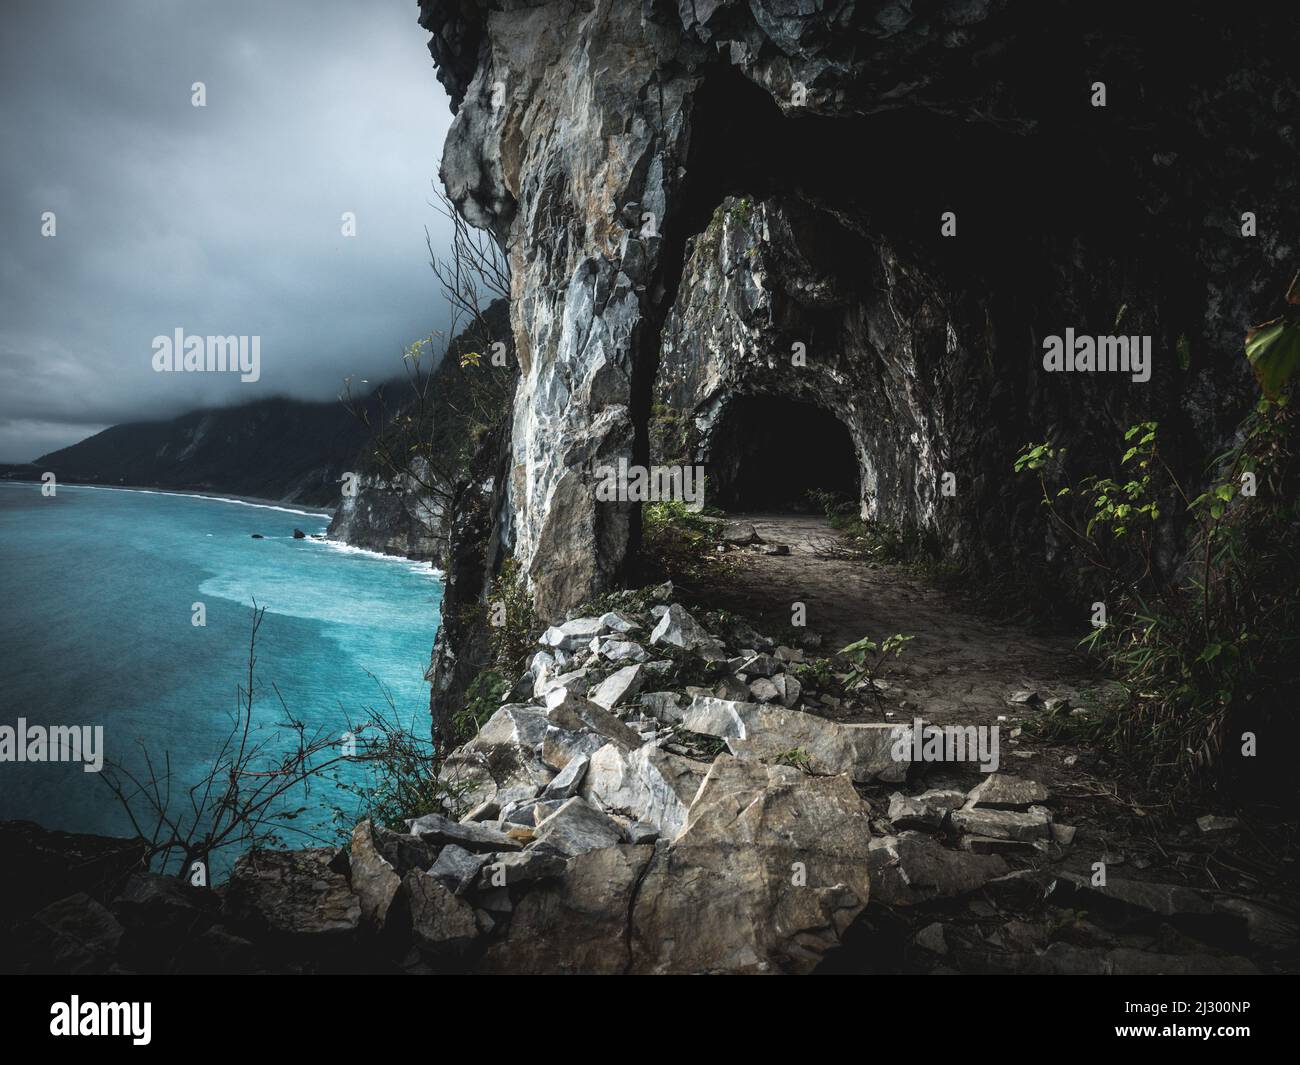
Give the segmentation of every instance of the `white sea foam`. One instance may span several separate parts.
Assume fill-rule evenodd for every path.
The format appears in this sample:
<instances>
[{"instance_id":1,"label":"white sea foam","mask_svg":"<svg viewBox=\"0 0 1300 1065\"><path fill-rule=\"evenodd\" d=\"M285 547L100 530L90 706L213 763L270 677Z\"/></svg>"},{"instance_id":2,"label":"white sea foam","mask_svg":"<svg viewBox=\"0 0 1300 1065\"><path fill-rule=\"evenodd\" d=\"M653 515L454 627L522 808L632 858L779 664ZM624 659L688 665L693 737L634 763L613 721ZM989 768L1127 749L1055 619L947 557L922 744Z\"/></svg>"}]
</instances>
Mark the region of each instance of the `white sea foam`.
<instances>
[{"instance_id":1,"label":"white sea foam","mask_svg":"<svg viewBox=\"0 0 1300 1065\"><path fill-rule=\"evenodd\" d=\"M285 569L278 551L273 557L258 549L238 551L239 566L211 576L199 585L200 593L251 605L254 597L272 613L344 625L379 621L399 609L408 612L408 621L426 615L428 603L424 598L397 608L390 597L391 581L403 581L402 571L415 575L430 589L428 594L436 599L444 576L429 564L316 538L297 541L288 536L265 536L261 543L279 545L300 563ZM387 574L368 576L366 571L377 563L386 563Z\"/></svg>"},{"instance_id":2,"label":"white sea foam","mask_svg":"<svg viewBox=\"0 0 1300 1065\"><path fill-rule=\"evenodd\" d=\"M98 485L86 485L67 482L61 482L56 485L58 489L70 488L157 495L199 499L278 511L322 519L330 517L329 511L308 511L275 504L254 502L235 498L199 493L190 493L161 490ZM35 482L2 481L3 484L40 489L42 484Z\"/></svg>"},{"instance_id":3,"label":"white sea foam","mask_svg":"<svg viewBox=\"0 0 1300 1065\"><path fill-rule=\"evenodd\" d=\"M341 553L373 558L379 560L405 564L410 571L442 580L446 574L429 562L413 560L405 557L378 552L331 539L313 541Z\"/></svg>"}]
</instances>

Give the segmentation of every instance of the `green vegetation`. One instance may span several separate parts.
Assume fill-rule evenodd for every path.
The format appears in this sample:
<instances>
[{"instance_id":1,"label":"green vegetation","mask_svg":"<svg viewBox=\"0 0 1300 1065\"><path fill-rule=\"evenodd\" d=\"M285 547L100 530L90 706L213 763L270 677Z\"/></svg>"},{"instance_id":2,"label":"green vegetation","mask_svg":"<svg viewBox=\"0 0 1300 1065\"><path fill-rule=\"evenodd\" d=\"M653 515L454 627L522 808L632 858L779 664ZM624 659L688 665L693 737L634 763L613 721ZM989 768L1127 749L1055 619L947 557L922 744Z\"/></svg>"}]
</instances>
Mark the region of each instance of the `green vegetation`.
<instances>
[{"instance_id":1,"label":"green vegetation","mask_svg":"<svg viewBox=\"0 0 1300 1065\"><path fill-rule=\"evenodd\" d=\"M472 738L499 707L536 649L536 640L541 624L534 611L523 570L516 560L509 559L492 584L487 604L483 607L486 633L489 643L489 663L475 675L465 691L465 704L452 718L451 746L456 746Z\"/></svg>"},{"instance_id":2,"label":"green vegetation","mask_svg":"<svg viewBox=\"0 0 1300 1065\"><path fill-rule=\"evenodd\" d=\"M671 577L675 581L696 582L708 576L716 576L720 567L724 569L732 563L725 557L714 556L710 551L716 543L720 521L704 512L692 512L681 500L646 503L642 509L642 556L654 575Z\"/></svg>"},{"instance_id":3,"label":"green vegetation","mask_svg":"<svg viewBox=\"0 0 1300 1065\"><path fill-rule=\"evenodd\" d=\"M753 216L754 204L748 197L738 197L726 209L726 219L734 225L748 225Z\"/></svg>"},{"instance_id":4,"label":"green vegetation","mask_svg":"<svg viewBox=\"0 0 1300 1065\"><path fill-rule=\"evenodd\" d=\"M789 765L799 769L805 773L811 773L811 761L809 753L804 748L796 748L778 753L775 760L776 764Z\"/></svg>"},{"instance_id":5,"label":"green vegetation","mask_svg":"<svg viewBox=\"0 0 1300 1065\"><path fill-rule=\"evenodd\" d=\"M352 826L362 818L369 818L376 824L398 831L405 831L404 819L431 813L458 816L464 805L464 787L440 776L441 761L429 737L417 735L415 728L398 725L396 717L371 709L365 726L365 742L357 757L367 768L366 778L360 782L340 778L335 781L340 788L353 794L359 800L356 810L335 810L335 817L341 838L350 835Z\"/></svg>"},{"instance_id":6,"label":"green vegetation","mask_svg":"<svg viewBox=\"0 0 1300 1065\"><path fill-rule=\"evenodd\" d=\"M541 623L534 610L531 596L528 591L526 575L517 560L509 559L503 565L490 590L488 605L489 623L494 665L498 671L513 677L522 672L536 648L536 640Z\"/></svg>"},{"instance_id":7,"label":"green vegetation","mask_svg":"<svg viewBox=\"0 0 1300 1065\"><path fill-rule=\"evenodd\" d=\"M878 698L876 684L888 659L900 657L913 636L896 633L877 641L868 637L861 639L843 648L840 653L849 659L854 668L844 683L845 690L850 691L863 684Z\"/></svg>"},{"instance_id":8,"label":"green vegetation","mask_svg":"<svg viewBox=\"0 0 1300 1065\"><path fill-rule=\"evenodd\" d=\"M483 446L506 422L518 374L508 313L510 288L508 258L493 234L471 228L444 194L435 190L435 206L451 225L450 254L440 258L429 242L430 264L451 314L449 329L409 343L401 354L402 377L360 398L353 396L350 381L342 399L369 437L369 445L358 463L358 471L395 490L410 520L428 526L432 511L453 509L459 492L474 476L472 467Z\"/></svg>"},{"instance_id":9,"label":"green vegetation","mask_svg":"<svg viewBox=\"0 0 1300 1065\"><path fill-rule=\"evenodd\" d=\"M807 497L811 503L823 512L831 526L839 531L854 535L865 535L866 524L859 515L859 504L845 496L821 489L812 489L807 492Z\"/></svg>"},{"instance_id":10,"label":"green vegetation","mask_svg":"<svg viewBox=\"0 0 1300 1065\"><path fill-rule=\"evenodd\" d=\"M1251 329L1246 336L1245 347L1247 355L1265 398L1278 399L1285 395L1300 365L1300 270L1293 278L1286 296L1286 305L1282 315Z\"/></svg>"},{"instance_id":11,"label":"green vegetation","mask_svg":"<svg viewBox=\"0 0 1300 1065\"><path fill-rule=\"evenodd\" d=\"M1065 474L1065 450L1045 443L1026 444L1013 464L1016 472L1037 477L1047 518L1069 540L1099 579L1097 600L1106 604L1107 614L1081 642L1102 659L1127 692L1128 699L1110 700L1076 719L1060 714L1042 716L1033 727L1048 737L1085 730L1088 738L1125 757L1153 783L1184 788L1210 783L1224 767L1224 753L1242 746L1244 733L1293 715L1299 687L1295 662L1300 644L1300 529L1293 403L1297 327L1293 302L1287 316L1252 332L1246 346L1265 393L1239 427L1236 444L1213 462L1205 492L1190 497L1160 450L1160 426L1150 420L1132 426L1125 432L1119 479L1092 474L1072 482ZM1186 546L1180 565L1170 567L1162 556L1179 537Z\"/></svg>"},{"instance_id":12,"label":"green vegetation","mask_svg":"<svg viewBox=\"0 0 1300 1065\"><path fill-rule=\"evenodd\" d=\"M600 616L611 611L627 611L637 613L647 613L658 601L655 587L647 585L633 588L617 589L603 593L576 608L574 616Z\"/></svg>"},{"instance_id":13,"label":"green vegetation","mask_svg":"<svg viewBox=\"0 0 1300 1065\"><path fill-rule=\"evenodd\" d=\"M511 687L511 681L495 668L488 668L479 672L467 688L465 696L465 705L452 717L453 743L457 745L471 739L499 707Z\"/></svg>"},{"instance_id":14,"label":"green vegetation","mask_svg":"<svg viewBox=\"0 0 1300 1065\"><path fill-rule=\"evenodd\" d=\"M453 504L458 488L470 478L472 461L489 434L502 423L508 412L517 373L512 357L485 358L480 351L509 340L509 328L505 300L499 300L473 319L462 333L444 345L438 333L407 345L403 353L404 380L381 387L363 399L354 399L349 390L343 401L371 438L358 463L361 473L433 498L445 508Z\"/></svg>"},{"instance_id":15,"label":"green vegetation","mask_svg":"<svg viewBox=\"0 0 1300 1065\"><path fill-rule=\"evenodd\" d=\"M830 658L814 658L804 663L793 665L789 670L801 684L809 686L821 692L834 694L839 686Z\"/></svg>"}]
</instances>

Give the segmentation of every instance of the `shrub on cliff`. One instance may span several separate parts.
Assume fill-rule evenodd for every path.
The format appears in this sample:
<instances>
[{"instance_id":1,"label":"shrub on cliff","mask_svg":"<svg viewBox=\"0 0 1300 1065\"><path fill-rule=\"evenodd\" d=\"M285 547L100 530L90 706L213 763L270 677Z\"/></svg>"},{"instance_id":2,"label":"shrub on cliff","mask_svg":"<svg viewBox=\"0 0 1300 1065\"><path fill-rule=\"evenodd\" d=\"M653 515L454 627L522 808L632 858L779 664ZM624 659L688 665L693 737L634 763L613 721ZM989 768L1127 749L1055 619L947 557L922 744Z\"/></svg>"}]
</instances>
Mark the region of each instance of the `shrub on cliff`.
<instances>
[{"instance_id":1,"label":"shrub on cliff","mask_svg":"<svg viewBox=\"0 0 1300 1065\"><path fill-rule=\"evenodd\" d=\"M500 245L492 235L471 228L444 195L436 192L438 209L452 225L450 255L439 257L429 240L431 264L450 315L449 329L412 342L402 352L402 377L359 400L347 388L342 400L368 433L370 443L359 460L360 472L395 489L413 521L428 525L431 511L448 514L455 506L458 490L472 478L472 464L481 447L508 415L519 369L513 356L508 308L510 287L508 262Z\"/></svg>"},{"instance_id":2,"label":"shrub on cliff","mask_svg":"<svg viewBox=\"0 0 1300 1065\"><path fill-rule=\"evenodd\" d=\"M1266 392L1240 426L1234 446L1215 461L1205 492L1190 496L1161 454L1156 422L1139 423L1126 431L1119 478L1092 475L1070 483L1062 476L1062 451L1047 443L1027 444L1015 462L1016 472L1038 476L1048 517L1105 581L1086 643L1130 690L1129 706L1087 720L1058 715L1039 721L1038 728L1049 735L1084 729L1091 739L1130 756L1154 782L1187 786L1209 783L1232 765L1253 768L1285 760L1283 733L1294 730L1294 707L1300 688L1294 664L1300 645L1300 486L1297 470L1293 353L1300 325L1289 319L1291 332L1271 330L1269 350L1247 347ZM1189 546L1172 572L1156 557L1172 520ZM1267 784L1268 772L1236 774L1244 782Z\"/></svg>"}]
</instances>

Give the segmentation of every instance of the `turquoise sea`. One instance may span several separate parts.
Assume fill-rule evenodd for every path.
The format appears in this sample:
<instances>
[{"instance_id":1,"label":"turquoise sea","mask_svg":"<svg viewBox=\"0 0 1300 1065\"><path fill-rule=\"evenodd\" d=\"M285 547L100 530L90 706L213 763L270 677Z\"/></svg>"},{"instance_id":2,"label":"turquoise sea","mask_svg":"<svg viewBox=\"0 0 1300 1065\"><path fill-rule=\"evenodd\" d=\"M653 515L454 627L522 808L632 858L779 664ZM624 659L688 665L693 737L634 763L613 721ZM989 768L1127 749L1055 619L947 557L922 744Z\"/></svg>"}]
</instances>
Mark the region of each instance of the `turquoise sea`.
<instances>
[{"instance_id":1,"label":"turquoise sea","mask_svg":"<svg viewBox=\"0 0 1300 1065\"><path fill-rule=\"evenodd\" d=\"M65 486L47 498L35 484L0 484L0 641L5 663L0 694L0 725L102 725L106 760L141 770L147 753L156 766L170 761L174 801L182 802L190 785L203 779L230 730L238 686L246 682L252 601L266 608L256 647L254 725L269 754L294 747L295 733L281 725L291 715L313 732L341 733L375 707L427 736L429 688L424 676L436 628L443 583L431 566L293 536L294 529L321 534L327 525L326 515L241 501L144 491ZM0 819L28 819L52 829L130 835L130 820L99 777L76 764L0 762ZM292 803L307 808L295 823L302 833L290 846L334 837L334 809L355 810L357 799L336 785L319 781ZM193 625L196 602L205 605L206 626Z\"/></svg>"}]
</instances>

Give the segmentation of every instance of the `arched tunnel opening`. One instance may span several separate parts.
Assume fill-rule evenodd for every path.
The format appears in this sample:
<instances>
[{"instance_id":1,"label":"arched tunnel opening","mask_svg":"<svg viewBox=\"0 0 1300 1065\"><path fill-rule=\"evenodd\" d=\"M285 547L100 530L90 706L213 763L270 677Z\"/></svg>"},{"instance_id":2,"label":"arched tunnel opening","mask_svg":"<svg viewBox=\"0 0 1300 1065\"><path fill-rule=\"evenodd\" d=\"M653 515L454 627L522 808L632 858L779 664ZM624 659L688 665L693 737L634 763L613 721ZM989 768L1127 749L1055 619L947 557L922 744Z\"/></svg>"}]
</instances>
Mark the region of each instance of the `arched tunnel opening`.
<instances>
[{"instance_id":1,"label":"arched tunnel opening","mask_svg":"<svg viewBox=\"0 0 1300 1065\"><path fill-rule=\"evenodd\" d=\"M822 509L817 496L823 492L842 500L859 500L859 469L855 447L847 428L835 415L815 404L770 396L739 396L728 402L710 438L706 466L707 503L732 512L815 512Z\"/></svg>"},{"instance_id":2,"label":"arched tunnel opening","mask_svg":"<svg viewBox=\"0 0 1300 1065\"><path fill-rule=\"evenodd\" d=\"M842 116L783 113L770 94L733 66L710 70L692 105L692 134L683 168L686 177L664 222L659 267L647 283L646 315L638 327L638 355L632 367L631 408L636 462L651 463L651 424L663 324L677 297L691 239L703 233L727 195L784 196L812 206L829 205L850 224L801 234L805 249L840 278L847 298L872 299L870 290L853 295L863 276L862 232L893 234L932 271L931 282L943 291L960 292L973 274L997 297L988 313L996 328L1019 329L1034 307L1048 304L1047 273L1038 267L1056 235L1086 231L1100 239L1133 232L1144 212L1130 187L1119 182L1097 188L1092 170L1081 171L1074 158L1078 141L1074 126L1028 133L915 108ZM730 484L725 471L716 472L708 494L722 506L748 505L776 495L783 506L807 508L806 493L822 477L852 501L861 498L856 468L850 478L843 463L823 473L811 462L805 474L786 472L779 455L768 485ZM869 145L875 159L897 159L898 165L847 165L843 145ZM945 238L939 227L939 210L949 210L961 218L961 241ZM626 558L635 558L640 543L640 515L633 518ZM817 310L805 308L799 328L810 333L816 328ZM1045 220L1042 226L1006 226L1007 219L1026 216ZM822 411L823 431L836 434L843 428ZM842 439L825 454L852 455ZM817 440L818 426L806 425L805 440ZM736 410L739 419L745 406L762 407L754 397ZM816 455L808 444L788 454ZM781 482L800 485L796 493L781 491Z\"/></svg>"}]
</instances>

